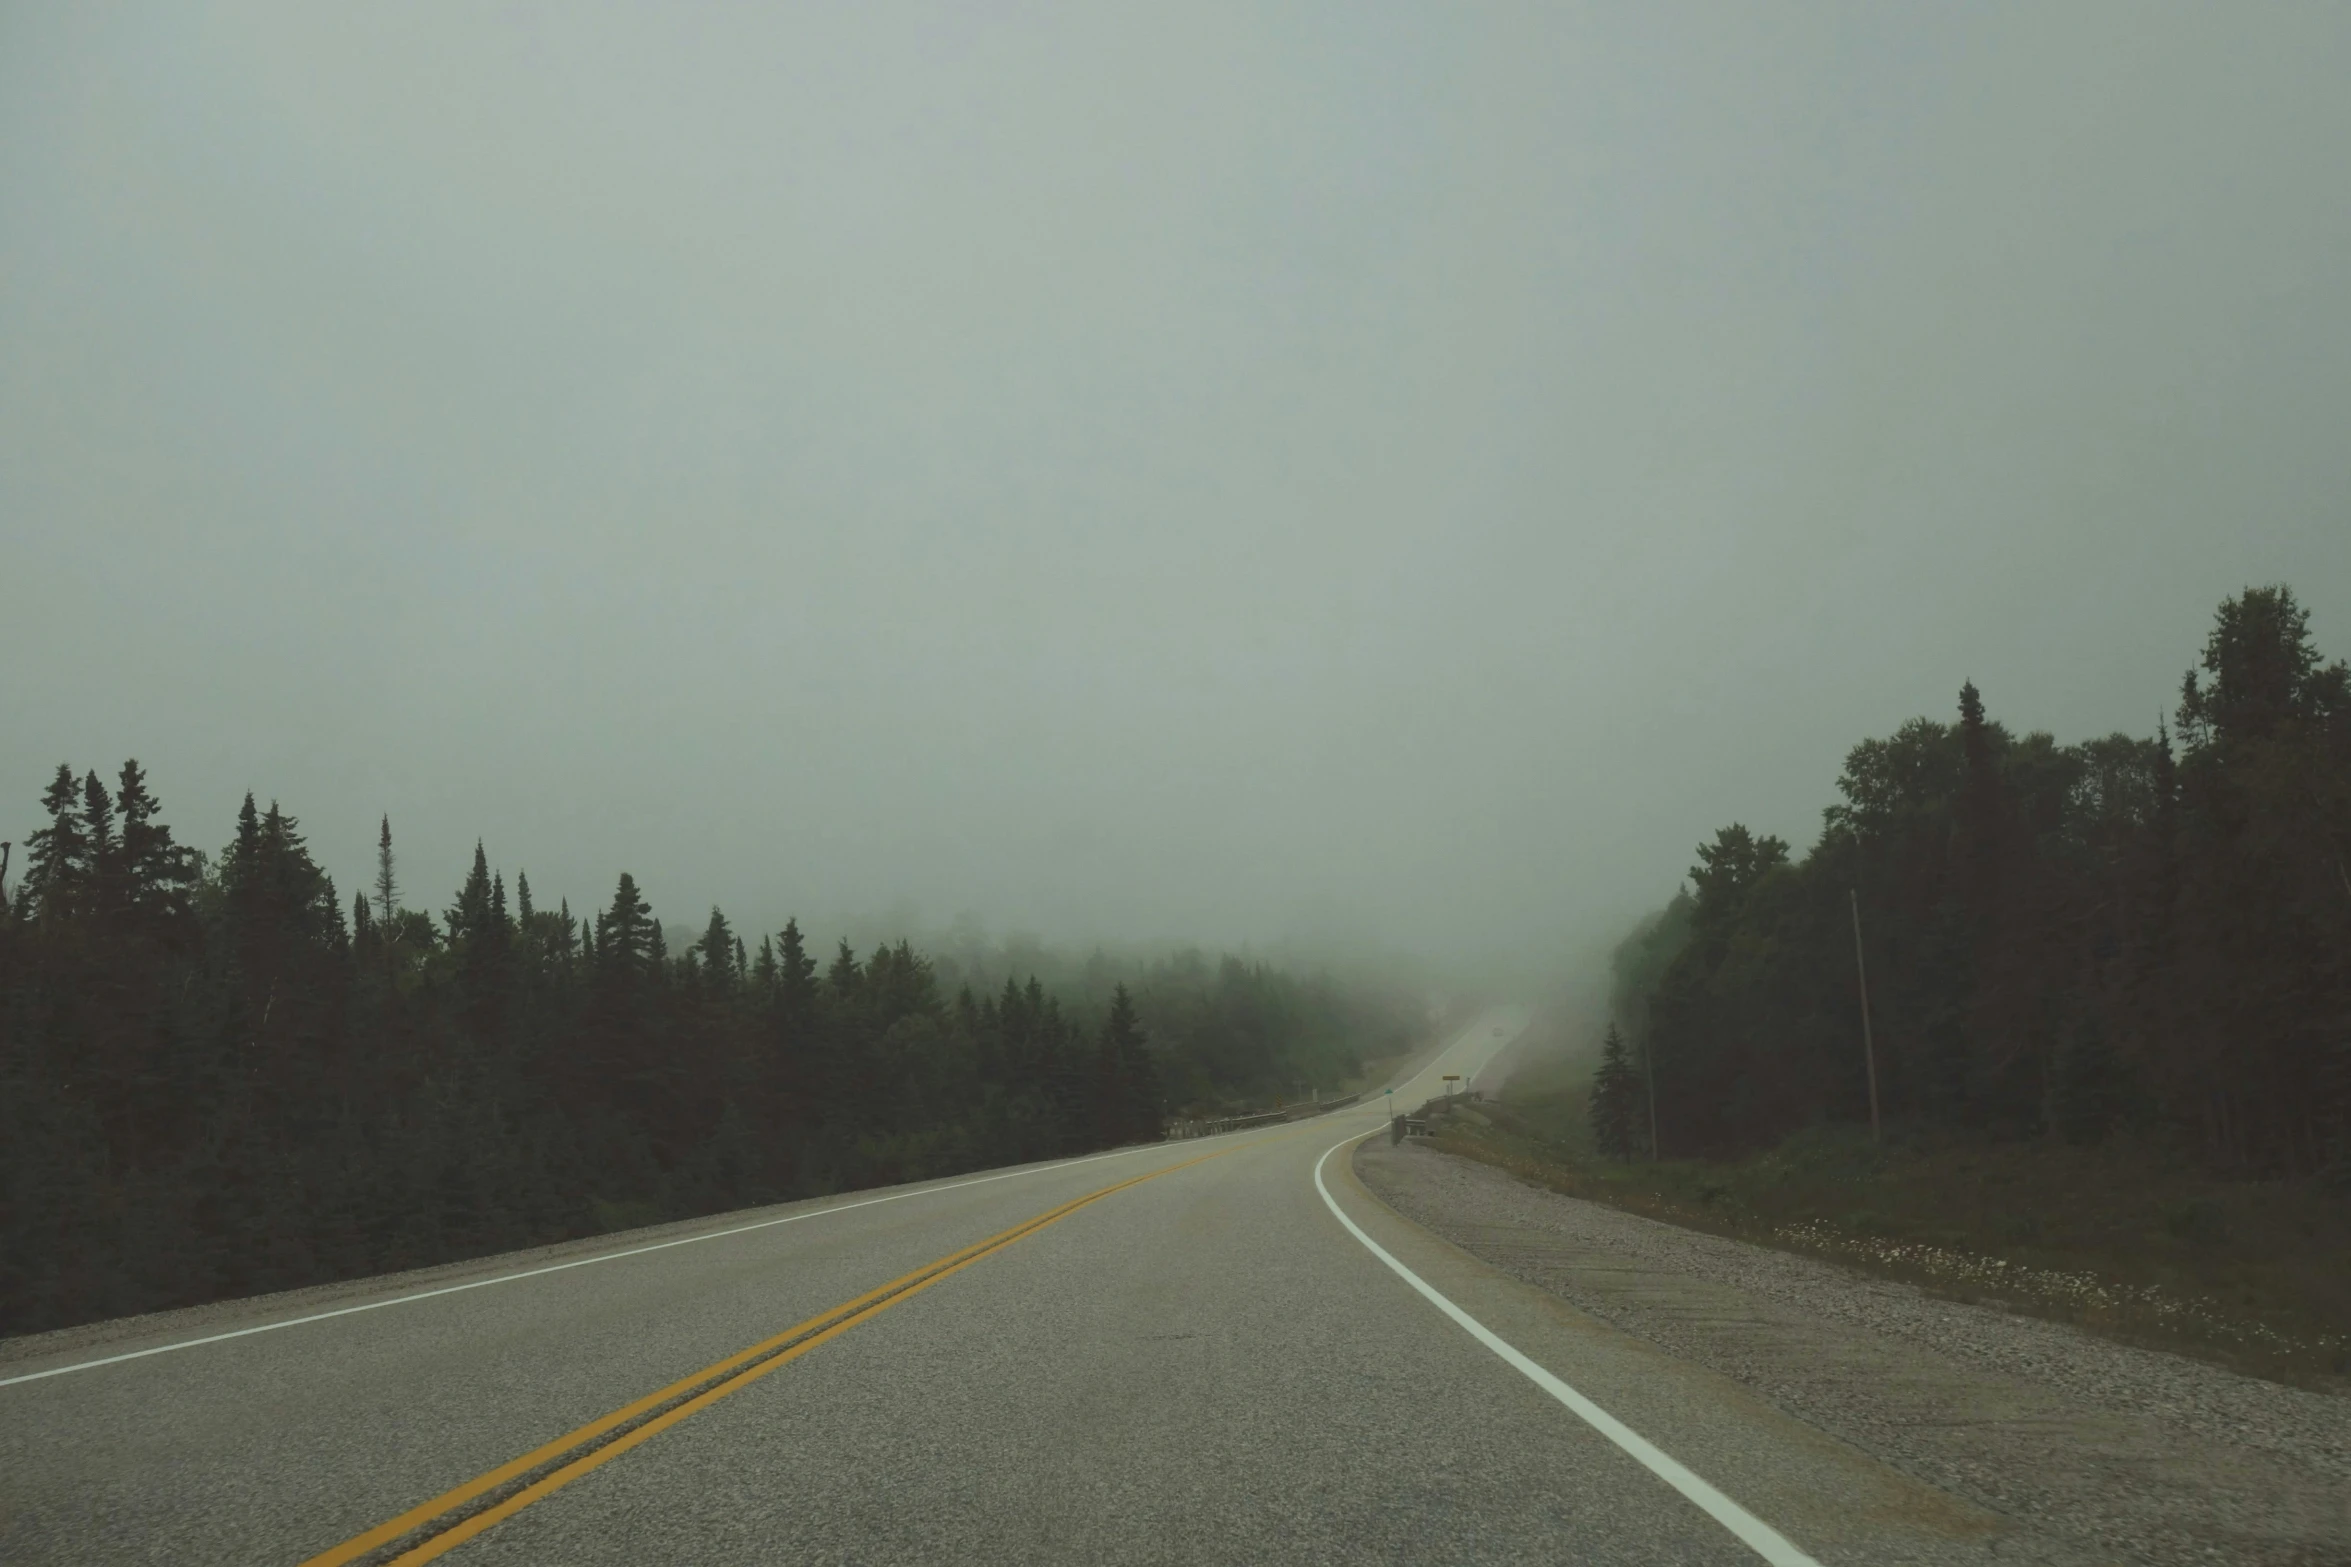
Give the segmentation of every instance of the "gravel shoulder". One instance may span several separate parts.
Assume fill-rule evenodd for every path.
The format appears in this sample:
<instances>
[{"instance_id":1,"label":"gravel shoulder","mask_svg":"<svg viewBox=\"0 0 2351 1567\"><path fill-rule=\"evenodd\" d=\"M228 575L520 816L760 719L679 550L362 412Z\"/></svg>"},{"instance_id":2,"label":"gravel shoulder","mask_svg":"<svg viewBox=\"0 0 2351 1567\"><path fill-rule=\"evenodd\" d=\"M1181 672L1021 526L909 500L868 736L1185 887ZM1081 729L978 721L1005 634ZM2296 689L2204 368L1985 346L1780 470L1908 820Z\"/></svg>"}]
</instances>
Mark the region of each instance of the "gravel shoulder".
<instances>
[{"instance_id":1,"label":"gravel shoulder","mask_svg":"<svg viewBox=\"0 0 2351 1567\"><path fill-rule=\"evenodd\" d=\"M2351 1399L2264 1382L2196 1361L2104 1340L2066 1325L1953 1302L1819 1260L1691 1231L1532 1186L1490 1166L1382 1137L1359 1147L1354 1166L1365 1185L1398 1212L1486 1262L1680 1358L1734 1378L1780 1409L1922 1480L2011 1519L2021 1530L2124 1562L2351 1565Z\"/></svg>"}]
</instances>

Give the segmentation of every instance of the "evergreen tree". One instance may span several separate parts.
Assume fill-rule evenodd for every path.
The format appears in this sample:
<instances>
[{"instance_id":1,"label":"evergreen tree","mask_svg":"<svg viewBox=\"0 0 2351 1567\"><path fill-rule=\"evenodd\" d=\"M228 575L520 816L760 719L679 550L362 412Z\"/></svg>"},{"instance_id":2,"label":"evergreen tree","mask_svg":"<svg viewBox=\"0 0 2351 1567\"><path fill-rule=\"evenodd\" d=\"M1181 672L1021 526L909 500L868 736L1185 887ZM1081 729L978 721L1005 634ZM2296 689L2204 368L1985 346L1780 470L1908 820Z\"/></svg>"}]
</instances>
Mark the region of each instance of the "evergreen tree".
<instances>
[{"instance_id":1,"label":"evergreen tree","mask_svg":"<svg viewBox=\"0 0 2351 1567\"><path fill-rule=\"evenodd\" d=\"M843 939L839 944L837 955L825 978L826 992L836 1005L847 1005L858 998L861 989L862 971L847 940Z\"/></svg>"},{"instance_id":2,"label":"evergreen tree","mask_svg":"<svg viewBox=\"0 0 2351 1567\"><path fill-rule=\"evenodd\" d=\"M527 929L530 925L535 913L526 871L518 870L515 907L520 924Z\"/></svg>"},{"instance_id":3,"label":"evergreen tree","mask_svg":"<svg viewBox=\"0 0 2351 1567\"><path fill-rule=\"evenodd\" d=\"M157 819L161 806L147 785L145 773L134 758L121 764L115 803L120 817L120 853L127 902L133 911L153 922L183 916L192 877L185 853L174 844L170 828Z\"/></svg>"},{"instance_id":4,"label":"evergreen tree","mask_svg":"<svg viewBox=\"0 0 2351 1567\"><path fill-rule=\"evenodd\" d=\"M658 927L632 876L625 871L620 874L610 909L598 916L596 939L597 959L605 975L625 983L642 979L660 951Z\"/></svg>"},{"instance_id":5,"label":"evergreen tree","mask_svg":"<svg viewBox=\"0 0 2351 1567\"><path fill-rule=\"evenodd\" d=\"M1958 836L1963 892L1971 918L1979 925L1990 918L2002 871L2002 794L1994 745L1996 732L1987 721L1980 693L1970 680L1961 687L1959 733L1965 770L1958 804Z\"/></svg>"},{"instance_id":6,"label":"evergreen tree","mask_svg":"<svg viewBox=\"0 0 2351 1567\"><path fill-rule=\"evenodd\" d=\"M82 816L83 798L69 765L61 763L41 802L49 824L27 836L28 857L21 893L44 923L72 916L80 907L90 869L89 847Z\"/></svg>"},{"instance_id":7,"label":"evergreen tree","mask_svg":"<svg viewBox=\"0 0 2351 1567\"><path fill-rule=\"evenodd\" d=\"M491 875L483 845L478 839L472 866L453 904L444 914L449 939L454 946L483 936L491 921Z\"/></svg>"},{"instance_id":8,"label":"evergreen tree","mask_svg":"<svg viewBox=\"0 0 2351 1567\"><path fill-rule=\"evenodd\" d=\"M731 989L737 976L735 961L737 943L728 922L720 909L714 904L704 934L696 943L693 950L698 953L712 988L724 992Z\"/></svg>"},{"instance_id":9,"label":"evergreen tree","mask_svg":"<svg viewBox=\"0 0 2351 1567\"><path fill-rule=\"evenodd\" d=\"M94 769L86 774L83 784L84 803L83 822L88 871L89 906L103 917L117 914L128 901L116 832L114 802Z\"/></svg>"},{"instance_id":10,"label":"evergreen tree","mask_svg":"<svg viewBox=\"0 0 2351 1567\"><path fill-rule=\"evenodd\" d=\"M777 984L778 1007L788 1026L800 1026L813 1016L816 1000L816 964L806 951L803 937L794 919L788 919L779 939L779 968Z\"/></svg>"},{"instance_id":11,"label":"evergreen tree","mask_svg":"<svg viewBox=\"0 0 2351 1567\"><path fill-rule=\"evenodd\" d=\"M1604 1037L1601 1063L1593 1079L1587 1108L1595 1147L1605 1158L1629 1160L1635 1152L1640 1126L1642 1088L1628 1058L1625 1042L1613 1022Z\"/></svg>"},{"instance_id":12,"label":"evergreen tree","mask_svg":"<svg viewBox=\"0 0 2351 1567\"><path fill-rule=\"evenodd\" d=\"M380 826L375 887L379 915L382 923L388 928L394 923L397 913L398 884L396 879L392 836L387 813L382 818Z\"/></svg>"},{"instance_id":13,"label":"evergreen tree","mask_svg":"<svg viewBox=\"0 0 2351 1567\"><path fill-rule=\"evenodd\" d=\"M1100 1072L1107 1082L1104 1140L1109 1144L1158 1141L1164 1136L1164 1107L1159 1075L1148 1050L1148 1040L1126 984L1116 983L1103 1029Z\"/></svg>"}]
</instances>

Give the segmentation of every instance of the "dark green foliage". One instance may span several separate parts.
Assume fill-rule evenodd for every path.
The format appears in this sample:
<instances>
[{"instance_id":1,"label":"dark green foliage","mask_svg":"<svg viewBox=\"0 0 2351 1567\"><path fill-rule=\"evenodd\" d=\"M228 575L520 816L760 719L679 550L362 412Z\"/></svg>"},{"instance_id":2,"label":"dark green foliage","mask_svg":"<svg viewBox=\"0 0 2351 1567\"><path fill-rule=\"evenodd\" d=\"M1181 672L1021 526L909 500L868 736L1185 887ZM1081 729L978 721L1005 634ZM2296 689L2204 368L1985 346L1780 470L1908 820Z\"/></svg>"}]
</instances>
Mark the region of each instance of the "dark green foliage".
<instances>
[{"instance_id":1,"label":"dark green foliage","mask_svg":"<svg viewBox=\"0 0 2351 1567\"><path fill-rule=\"evenodd\" d=\"M1594 1076L1588 1106L1594 1146L1606 1158L1621 1160L1632 1158L1641 1139L1644 1114L1642 1087L1628 1057L1625 1043L1616 1025L1610 1025L1605 1036L1601 1063Z\"/></svg>"},{"instance_id":2,"label":"dark green foliage","mask_svg":"<svg viewBox=\"0 0 2351 1567\"><path fill-rule=\"evenodd\" d=\"M660 933L631 873L623 871L619 876L611 905L596 921L596 948L601 976L617 989L628 989L645 977L655 956Z\"/></svg>"},{"instance_id":3,"label":"dark green foliage","mask_svg":"<svg viewBox=\"0 0 2351 1567\"><path fill-rule=\"evenodd\" d=\"M386 818L371 892L340 900L290 814L245 799L230 844L213 863L175 846L135 762L114 790L64 767L42 799L48 823L30 839L23 893L0 913L0 1334L450 1260L660 1219L1156 1139L1167 1108L1257 1107L1338 1080L1395 1043L1396 1015L1324 982L1198 953L1121 972L1098 960L1060 994L1024 969L983 1002L964 981L947 1000L934 961L901 939L860 956L845 943L821 981L796 922L750 949L719 911L673 965L651 906L628 873L592 923L539 907L518 873L513 904L481 844L443 917L400 905Z\"/></svg>"},{"instance_id":4,"label":"dark green foliage","mask_svg":"<svg viewBox=\"0 0 2351 1567\"><path fill-rule=\"evenodd\" d=\"M381 820L379 839L377 872L375 886L380 920L389 926L394 920L397 907L398 889L392 838L387 814Z\"/></svg>"},{"instance_id":5,"label":"dark green foliage","mask_svg":"<svg viewBox=\"0 0 2351 1567\"><path fill-rule=\"evenodd\" d=\"M2220 1171L2284 1175L2351 1163L2351 673L2321 658L2290 590L2255 587L2224 603L2175 716L2185 754L2174 757L2171 729L2060 746L2046 733L2013 737L1965 684L1955 725L1922 718L1852 749L1817 845L1797 864L1735 825L1700 850L1693 892L1618 953L1619 1008L1656 1060L1658 1115L1677 1154L1755 1150L1816 1121L1866 1121L1867 1100L1848 896L1857 891L1866 944L1882 1097L1890 1120L1995 1137L2051 1136L2093 1144L2123 1127L2166 1139Z\"/></svg>"},{"instance_id":6,"label":"dark green foliage","mask_svg":"<svg viewBox=\"0 0 2351 1567\"><path fill-rule=\"evenodd\" d=\"M724 914L714 905L704 934L695 945L703 973L712 988L721 994L731 990L738 975L738 944Z\"/></svg>"},{"instance_id":7,"label":"dark green foliage","mask_svg":"<svg viewBox=\"0 0 2351 1567\"><path fill-rule=\"evenodd\" d=\"M2094 1013L2081 1018L2061 1045L2055 1065L2051 1110L2056 1129L2070 1144L2087 1145L2102 1141L2123 1111L2125 1086L2122 1065L2107 1039L2105 1027Z\"/></svg>"},{"instance_id":8,"label":"dark green foliage","mask_svg":"<svg viewBox=\"0 0 2351 1567\"><path fill-rule=\"evenodd\" d=\"M1146 1036L1128 988L1122 982L1115 987L1098 1046L1096 1070L1098 1140L1109 1145L1155 1140L1160 1134L1164 1111L1157 1069L1151 1058Z\"/></svg>"},{"instance_id":9,"label":"dark green foliage","mask_svg":"<svg viewBox=\"0 0 2351 1567\"><path fill-rule=\"evenodd\" d=\"M89 850L82 813L82 797L69 765L61 763L41 802L49 823L26 837L28 855L21 895L37 918L47 922L69 918L81 908L91 870Z\"/></svg>"}]
</instances>

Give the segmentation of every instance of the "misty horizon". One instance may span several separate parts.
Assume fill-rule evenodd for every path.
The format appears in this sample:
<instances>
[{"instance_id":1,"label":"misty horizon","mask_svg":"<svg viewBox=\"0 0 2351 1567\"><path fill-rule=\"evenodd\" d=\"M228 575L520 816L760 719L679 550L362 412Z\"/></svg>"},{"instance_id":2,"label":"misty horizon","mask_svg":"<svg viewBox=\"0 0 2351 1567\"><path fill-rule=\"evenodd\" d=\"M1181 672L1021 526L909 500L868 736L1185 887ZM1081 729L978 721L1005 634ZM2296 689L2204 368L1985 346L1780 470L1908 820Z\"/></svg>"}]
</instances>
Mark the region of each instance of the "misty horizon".
<instances>
[{"instance_id":1,"label":"misty horizon","mask_svg":"<svg viewBox=\"0 0 2351 1567\"><path fill-rule=\"evenodd\" d=\"M22 10L0 23L0 698L9 714L0 834L24 841L50 770L144 762L181 841L217 851L246 789L291 811L346 897L368 881L379 815L391 815L412 902L441 909L481 842L546 903L593 910L628 868L665 924L692 927L716 903L746 931L981 920L1055 945L1356 946L1529 975L1585 959L1671 895L1696 845L1728 820L1809 845L1850 745L1950 707L1969 678L2011 731L2152 733L2224 595L2291 582L2330 655L2351 648L2347 322L2351 212L2335 195L2351 28L2326 11L2197 16L2007 7L1938 15L1855 6L1770 16L1687 8L1479 20L1397 11L730 16L564 12L107 16Z\"/></svg>"}]
</instances>

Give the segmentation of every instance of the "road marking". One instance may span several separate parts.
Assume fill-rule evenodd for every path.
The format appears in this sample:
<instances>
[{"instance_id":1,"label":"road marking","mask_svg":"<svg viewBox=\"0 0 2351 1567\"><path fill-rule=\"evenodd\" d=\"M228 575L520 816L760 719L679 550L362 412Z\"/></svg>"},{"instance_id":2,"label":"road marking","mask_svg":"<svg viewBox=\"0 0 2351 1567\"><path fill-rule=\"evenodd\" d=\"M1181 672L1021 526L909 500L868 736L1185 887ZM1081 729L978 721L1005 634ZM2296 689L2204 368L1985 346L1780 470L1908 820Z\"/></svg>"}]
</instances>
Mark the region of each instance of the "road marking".
<instances>
[{"instance_id":1,"label":"road marking","mask_svg":"<svg viewBox=\"0 0 2351 1567\"><path fill-rule=\"evenodd\" d=\"M1391 1270L1470 1335L1730 1531L1774 1567L1820 1567L1784 1537L1579 1392L1500 1338L1384 1249L1340 1209L1324 1181L1323 1168L1332 1154L1373 1134L1368 1132L1346 1138L1325 1151L1314 1166L1314 1183L1325 1204L1344 1227Z\"/></svg>"},{"instance_id":2,"label":"road marking","mask_svg":"<svg viewBox=\"0 0 2351 1567\"><path fill-rule=\"evenodd\" d=\"M1074 1199L955 1252L709 1366L552 1441L303 1562L300 1567L338 1567L381 1552L385 1567L412 1567L434 1559L662 1431L936 1283L1117 1192L1236 1151L1230 1147L1137 1176ZM397 1542L417 1537L402 1550Z\"/></svg>"},{"instance_id":3,"label":"road marking","mask_svg":"<svg viewBox=\"0 0 2351 1567\"><path fill-rule=\"evenodd\" d=\"M0 1377L0 1388L288 1328L538 1277L582 1267L766 1229L889 1202L930 1195L1013 1178L1046 1173L1111 1158L1168 1148L1166 1143L1124 1149L849 1202L757 1222L444 1287L407 1294L8 1377Z\"/></svg>"}]
</instances>

